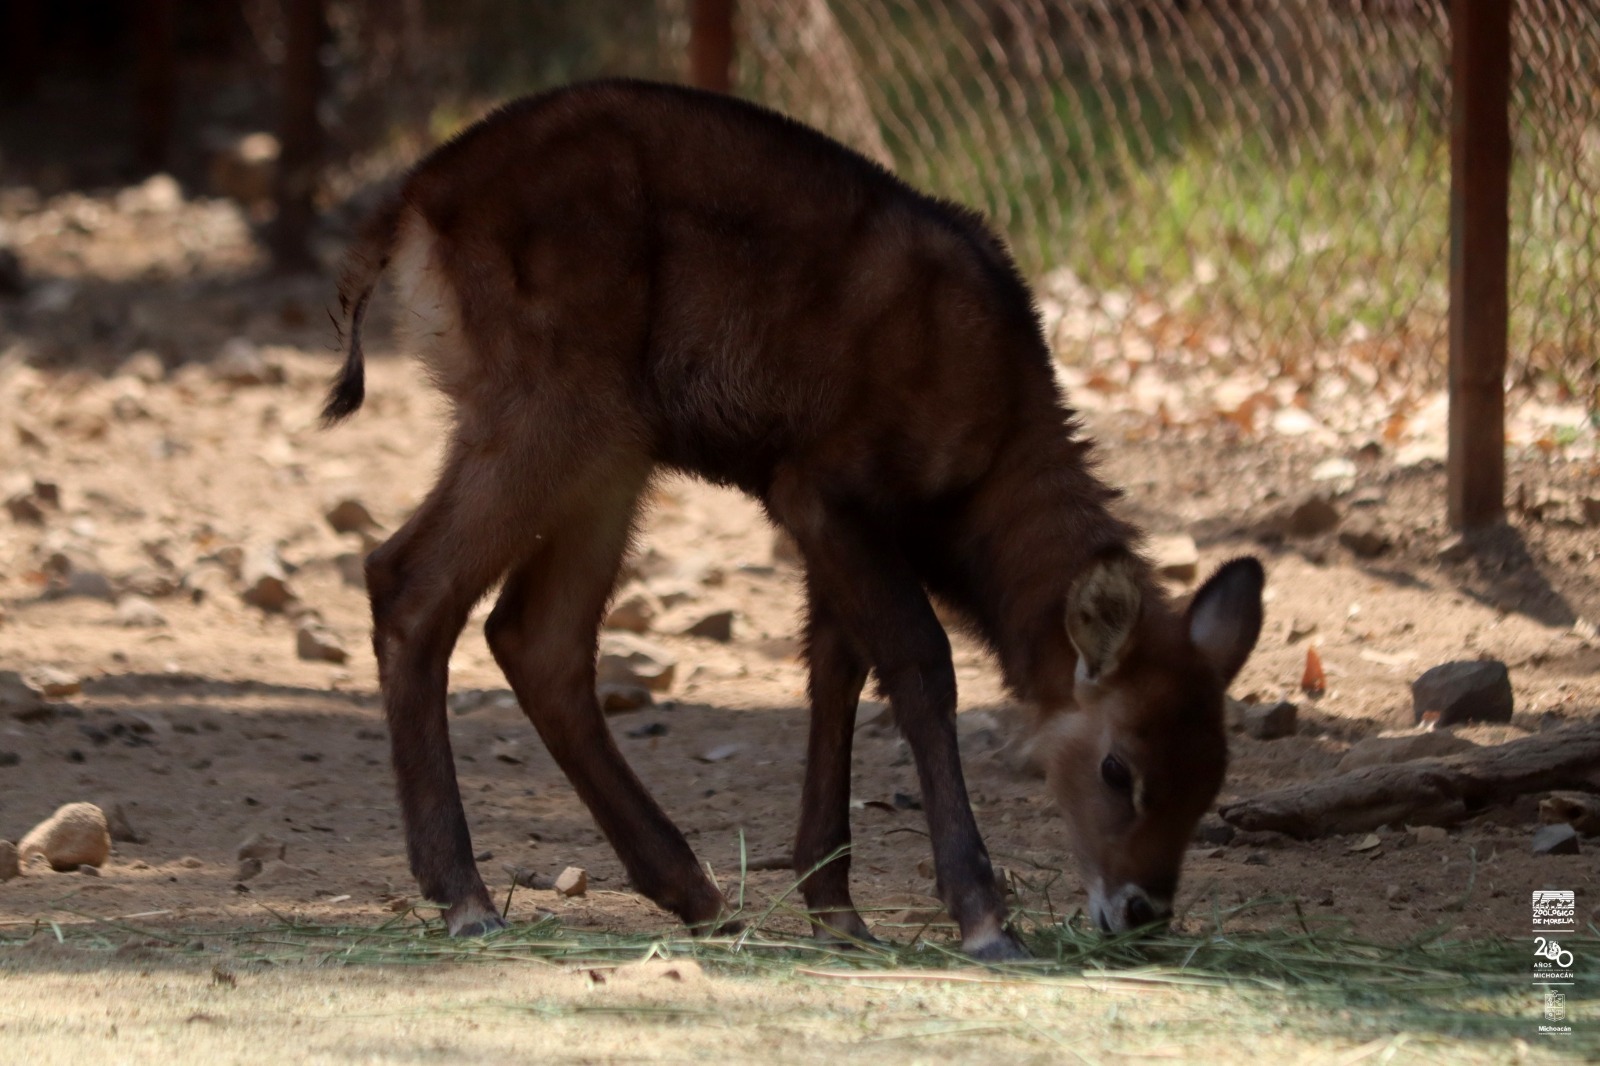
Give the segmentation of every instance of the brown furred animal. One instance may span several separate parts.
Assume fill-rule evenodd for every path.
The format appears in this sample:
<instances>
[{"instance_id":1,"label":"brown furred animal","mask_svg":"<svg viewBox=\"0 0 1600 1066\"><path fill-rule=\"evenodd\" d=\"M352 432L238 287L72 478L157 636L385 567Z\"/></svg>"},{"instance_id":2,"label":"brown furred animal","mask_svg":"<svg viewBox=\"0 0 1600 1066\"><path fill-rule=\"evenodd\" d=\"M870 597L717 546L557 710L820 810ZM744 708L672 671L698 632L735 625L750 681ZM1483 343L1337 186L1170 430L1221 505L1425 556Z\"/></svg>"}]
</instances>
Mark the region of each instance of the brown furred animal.
<instances>
[{"instance_id":1,"label":"brown furred animal","mask_svg":"<svg viewBox=\"0 0 1600 1066\"><path fill-rule=\"evenodd\" d=\"M1252 558L1226 564L1181 612L1159 592L1130 527L1114 516L1058 390L1029 292L1004 248L972 212L920 195L876 165L805 126L739 100L669 86L606 81L513 102L419 162L352 251L340 294L351 318L349 356L324 412L331 423L350 415L362 400L361 320L381 273L392 273L430 374L453 404L454 428L440 480L408 523L366 561L377 656L412 870L458 936L502 925L477 870L453 767L445 711L447 659L474 603L503 578L486 637L523 708L643 893L699 930L724 921L728 904L618 752L594 697L596 635L634 526L640 496L657 468L676 469L750 493L797 542L805 563L811 726L794 863L819 936L867 939L848 890L850 758L855 706L869 672L875 673L916 760L941 894L971 955L992 959L1022 955L966 795L954 729L956 682L947 638L928 593L953 606L996 653L1009 686L1045 716L1041 741L1100 926L1119 931L1168 917L1188 836L1220 787L1226 761L1222 693L1253 647L1261 624L1262 567Z\"/></svg>"}]
</instances>

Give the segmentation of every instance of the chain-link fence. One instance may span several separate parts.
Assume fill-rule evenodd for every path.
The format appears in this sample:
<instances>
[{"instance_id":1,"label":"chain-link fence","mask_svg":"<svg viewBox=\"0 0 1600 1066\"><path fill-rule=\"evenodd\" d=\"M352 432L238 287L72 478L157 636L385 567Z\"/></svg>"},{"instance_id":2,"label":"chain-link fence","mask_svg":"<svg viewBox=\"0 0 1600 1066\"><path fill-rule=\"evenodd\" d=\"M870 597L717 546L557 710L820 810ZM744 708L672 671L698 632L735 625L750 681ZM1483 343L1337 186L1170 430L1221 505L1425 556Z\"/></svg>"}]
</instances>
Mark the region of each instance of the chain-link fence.
<instances>
[{"instance_id":1,"label":"chain-link fence","mask_svg":"<svg viewBox=\"0 0 1600 1066\"><path fill-rule=\"evenodd\" d=\"M1449 188L1449 0L739 0L736 91L807 120L883 162L918 187L983 209L1010 240L1023 268L1039 282L1047 322L1063 356L1247 367L1281 381L1334 373L1358 383L1442 381L1448 340ZM1600 349L1600 0L1517 0L1514 17L1511 362L1514 377L1551 381L1595 405ZM688 0L531 5L462 0L436 17L469 33L455 54L482 59L501 47L543 58L519 71L514 89L601 73L681 77L688 49Z\"/></svg>"}]
</instances>

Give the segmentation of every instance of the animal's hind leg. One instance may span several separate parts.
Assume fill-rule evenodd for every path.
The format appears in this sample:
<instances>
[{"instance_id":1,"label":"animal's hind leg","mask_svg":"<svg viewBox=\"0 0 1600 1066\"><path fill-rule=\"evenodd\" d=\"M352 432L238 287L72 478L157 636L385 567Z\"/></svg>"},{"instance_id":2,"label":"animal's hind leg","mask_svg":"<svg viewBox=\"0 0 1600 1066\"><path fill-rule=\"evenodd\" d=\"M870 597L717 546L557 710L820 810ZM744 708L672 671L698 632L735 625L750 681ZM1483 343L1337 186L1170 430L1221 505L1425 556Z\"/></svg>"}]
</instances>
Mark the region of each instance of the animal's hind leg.
<instances>
[{"instance_id":1,"label":"animal's hind leg","mask_svg":"<svg viewBox=\"0 0 1600 1066\"><path fill-rule=\"evenodd\" d=\"M374 642L411 868L425 897L449 905L444 916L451 935L474 935L502 927L476 866L453 763L445 705L448 659L471 608L517 555L513 531L525 527L503 495L511 478L493 462L458 446L447 462L442 478L407 524L367 558L366 573L374 619Z\"/></svg>"},{"instance_id":2,"label":"animal's hind leg","mask_svg":"<svg viewBox=\"0 0 1600 1066\"><path fill-rule=\"evenodd\" d=\"M644 466L629 472L587 477L581 504L564 512L541 550L512 571L485 628L491 650L540 736L617 853L638 891L700 930L716 927L727 903L698 864L683 835L660 808L623 759L606 724L595 694L595 661L598 630L628 538L638 494L648 474Z\"/></svg>"},{"instance_id":3,"label":"animal's hind leg","mask_svg":"<svg viewBox=\"0 0 1600 1066\"><path fill-rule=\"evenodd\" d=\"M793 859L817 938L825 940L869 941L873 939L852 903L849 887L850 845L849 807L851 756L857 703L867 675L867 664L813 587L810 591L807 649L810 672L811 720L800 824Z\"/></svg>"}]
</instances>

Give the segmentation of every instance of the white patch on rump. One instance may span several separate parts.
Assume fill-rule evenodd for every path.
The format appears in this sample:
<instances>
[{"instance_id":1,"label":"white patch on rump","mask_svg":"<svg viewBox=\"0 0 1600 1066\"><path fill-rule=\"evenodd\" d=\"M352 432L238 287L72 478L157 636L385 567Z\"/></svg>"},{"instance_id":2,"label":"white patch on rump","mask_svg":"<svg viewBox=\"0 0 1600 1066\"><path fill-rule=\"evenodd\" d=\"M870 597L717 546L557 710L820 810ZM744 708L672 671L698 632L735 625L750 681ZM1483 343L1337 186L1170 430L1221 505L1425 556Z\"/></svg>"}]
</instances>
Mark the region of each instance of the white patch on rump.
<instances>
[{"instance_id":1,"label":"white patch on rump","mask_svg":"<svg viewBox=\"0 0 1600 1066\"><path fill-rule=\"evenodd\" d=\"M436 233L416 211L408 210L403 214L390 262L390 272L401 309L398 327L408 347L420 357L432 381L447 395L458 399L467 378L467 360L471 358L462 327L457 296L439 261Z\"/></svg>"}]
</instances>

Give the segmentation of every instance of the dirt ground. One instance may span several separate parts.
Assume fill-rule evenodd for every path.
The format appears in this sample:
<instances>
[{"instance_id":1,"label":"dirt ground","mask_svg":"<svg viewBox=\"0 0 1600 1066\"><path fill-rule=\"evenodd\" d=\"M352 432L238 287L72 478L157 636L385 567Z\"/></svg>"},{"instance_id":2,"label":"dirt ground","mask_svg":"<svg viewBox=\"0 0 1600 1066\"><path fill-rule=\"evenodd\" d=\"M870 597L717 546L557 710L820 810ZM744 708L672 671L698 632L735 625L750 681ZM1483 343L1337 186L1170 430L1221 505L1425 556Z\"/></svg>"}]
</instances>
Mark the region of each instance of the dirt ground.
<instances>
[{"instance_id":1,"label":"dirt ground","mask_svg":"<svg viewBox=\"0 0 1600 1066\"><path fill-rule=\"evenodd\" d=\"M371 346L369 402L353 423L322 431L315 418L335 358L323 279L269 280L237 211L149 187L45 201L14 191L0 195L0 216L30 278L27 294L0 301L0 466L10 515L0 516L0 667L63 685L49 712L0 720L0 838L17 839L61 803L120 805L140 840L120 842L100 874L32 872L0 886L0 927L138 915L140 922L176 927L264 921L274 915L376 923L412 902L368 643L366 605L352 562L428 490L441 442L441 407L413 364L396 352L380 319ZM1484 745L1594 718L1600 708L1600 563L1593 515L1597 465L1592 426L1546 434L1549 405L1528 397L1516 420L1512 524L1461 559L1443 522L1444 475L1427 444L1442 431L1422 397L1405 440L1378 441L1363 427L1386 422L1357 395L1323 418L1316 394L1282 406L1320 419L1316 432L1278 416L1242 433L1238 418L1175 424L1129 383L1108 386L1093 365L1064 368L1129 513L1152 534L1189 533L1197 541L1202 575L1232 555L1257 552L1268 565L1268 622L1234 694L1247 701L1299 703L1299 732L1272 742L1236 735L1223 802L1331 773L1350 744L1411 725L1409 680L1433 664L1461 658L1497 657L1510 667L1516 717L1510 724L1461 729ZM740 858L783 853L793 834L805 739L803 666L796 660L797 573L773 555L773 535L758 509L737 495L679 479L662 479L639 541L638 580L663 607L647 637L677 658L676 681L654 706L611 719L625 755L730 892L740 890ZM1225 848L1196 849L1179 900L1181 930L1262 895L1298 901L1305 912L1388 942L1438 929L1527 936L1529 890L1576 888L1582 909L1600 904L1596 855L1532 856L1537 798L1492 810L1425 845L1400 829L1380 831L1381 845L1353 852L1351 837L1306 842L1242 833ZM509 904L513 921L554 910L567 924L603 930L655 930L668 919L630 891L620 867L505 690L480 634L481 607L452 660L453 743L481 869L503 895L514 867L550 876L573 864L588 870L585 897L519 888ZM992 853L1030 910L1069 916L1085 904L1043 783L1019 773L1004 751L1015 721L982 649L958 637L959 716L971 796ZM857 730L854 813L856 898L889 937L906 938L935 904L919 864L929 854L906 745L871 723ZM1308 538L1263 533L1276 509L1321 491L1332 498L1345 526L1375 529L1391 546L1371 559L1329 531ZM500 980L487 970L378 980L396 1017L451 999L460 981ZM287 1017L338 1012L339 975L312 990L278 974L274 1019L249 1039L283 1038ZM242 598L250 558L274 549L293 598L282 612ZM255 832L287 843L285 859L241 882L236 849ZM297 626L317 618L349 653L343 664L297 656ZM340 500L359 499L381 528L368 536L334 533L325 513ZM735 612L730 641L676 635L711 611ZM1327 666L1328 692L1312 700L1298 690L1309 646ZM741 889L754 901L776 898L793 876L751 871ZM70 970L30 989L37 1005L73 986ZM139 978L111 973L96 996L121 998ZM1243 923L1278 921L1291 904L1255 910ZM486 1051L469 1032L452 1036L460 1053Z\"/></svg>"}]
</instances>

